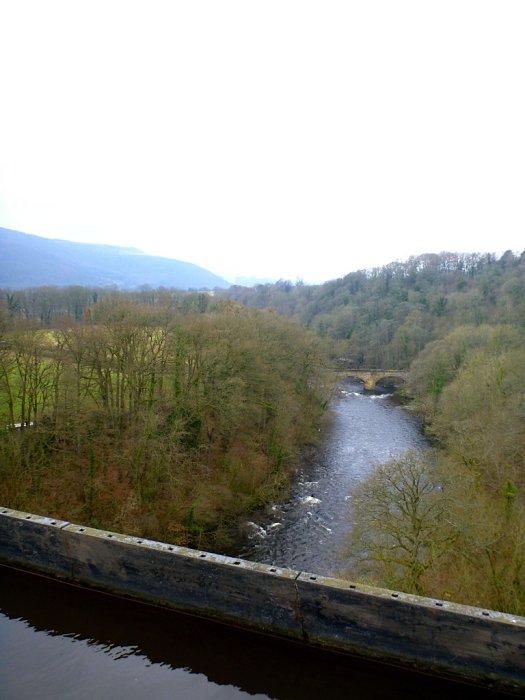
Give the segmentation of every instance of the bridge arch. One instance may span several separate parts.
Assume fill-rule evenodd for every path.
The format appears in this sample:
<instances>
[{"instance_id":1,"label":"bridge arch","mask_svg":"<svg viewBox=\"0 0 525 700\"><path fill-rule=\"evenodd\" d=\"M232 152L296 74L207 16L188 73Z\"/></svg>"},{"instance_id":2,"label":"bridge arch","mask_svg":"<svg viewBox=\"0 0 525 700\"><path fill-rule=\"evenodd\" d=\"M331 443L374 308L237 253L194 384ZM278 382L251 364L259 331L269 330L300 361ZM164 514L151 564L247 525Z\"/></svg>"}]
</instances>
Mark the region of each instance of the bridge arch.
<instances>
[{"instance_id":1,"label":"bridge arch","mask_svg":"<svg viewBox=\"0 0 525 700\"><path fill-rule=\"evenodd\" d=\"M372 391L376 389L376 385L380 380L392 377L393 378L399 379L405 382L408 376L408 372L405 370L391 369L356 369L350 368L345 370L345 374L350 377L354 377L362 381L366 390Z\"/></svg>"}]
</instances>

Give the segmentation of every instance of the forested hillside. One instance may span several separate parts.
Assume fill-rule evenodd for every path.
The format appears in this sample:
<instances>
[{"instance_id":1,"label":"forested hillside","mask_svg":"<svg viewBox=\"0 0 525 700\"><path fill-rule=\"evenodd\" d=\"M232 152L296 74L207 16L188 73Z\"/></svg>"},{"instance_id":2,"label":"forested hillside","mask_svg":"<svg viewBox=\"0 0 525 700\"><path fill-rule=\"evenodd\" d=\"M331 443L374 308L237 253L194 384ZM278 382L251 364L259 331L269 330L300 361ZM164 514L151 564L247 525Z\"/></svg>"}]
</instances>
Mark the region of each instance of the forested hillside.
<instances>
[{"instance_id":1,"label":"forested hillside","mask_svg":"<svg viewBox=\"0 0 525 700\"><path fill-rule=\"evenodd\" d=\"M332 341L332 359L345 358L346 365L409 369L409 380L403 391L410 400L410 409L419 412L435 448L424 454L411 453L382 465L352 493L349 515L352 524L348 550L348 576L389 587L525 615L525 254L518 256L508 252L498 259L488 255L427 255L366 272L354 272L341 279L313 288L284 282L251 290L235 288L226 293L248 305L269 306L282 314L292 316Z\"/></svg>"},{"instance_id":2,"label":"forested hillside","mask_svg":"<svg viewBox=\"0 0 525 700\"><path fill-rule=\"evenodd\" d=\"M525 316L525 253L518 257L508 250L499 260L492 255L443 253L424 255L371 270L353 272L342 278L317 286L279 282L273 285L262 285L252 288L233 287L220 293L244 304L258 308L271 308L280 314L293 317L322 336L333 339L334 356L346 357L356 367L406 368L428 342L440 338L455 327L466 324L499 323L521 324Z\"/></svg>"},{"instance_id":3,"label":"forested hillside","mask_svg":"<svg viewBox=\"0 0 525 700\"><path fill-rule=\"evenodd\" d=\"M115 530L176 542L211 545L222 524L276 495L294 464L301 445L313 438L325 402L321 356L315 337L292 322L265 311L250 311L228 301L214 301L210 295L166 295L142 301L120 292L102 300L95 297L82 313L31 319L13 295L0 311L0 504Z\"/></svg>"}]
</instances>

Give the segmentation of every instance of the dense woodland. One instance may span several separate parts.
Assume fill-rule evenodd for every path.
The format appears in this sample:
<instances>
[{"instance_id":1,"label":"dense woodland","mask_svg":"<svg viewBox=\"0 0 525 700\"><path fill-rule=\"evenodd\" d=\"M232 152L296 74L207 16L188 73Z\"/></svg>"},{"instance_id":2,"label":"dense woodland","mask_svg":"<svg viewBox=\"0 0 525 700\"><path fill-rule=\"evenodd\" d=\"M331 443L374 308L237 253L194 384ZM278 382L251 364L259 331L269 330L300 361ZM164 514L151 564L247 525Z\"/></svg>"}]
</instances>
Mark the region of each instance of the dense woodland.
<instances>
[{"instance_id":1,"label":"dense woodland","mask_svg":"<svg viewBox=\"0 0 525 700\"><path fill-rule=\"evenodd\" d=\"M348 575L376 584L525 615L525 257L508 252L498 259L491 255L425 255L316 286L283 282L208 294L183 294L146 288L126 295L113 290L44 288L4 293L2 303L2 343L0 347L0 408L3 425L36 420L36 429L6 430L0 442L0 501L13 506L180 542L193 542L219 532L223 523L271 497L285 483L302 445L312 440L332 386L323 366L407 368L410 376L403 390L409 410L419 411L434 448L423 454L411 453L382 465L353 494L349 516Z\"/></svg>"},{"instance_id":2,"label":"dense woodland","mask_svg":"<svg viewBox=\"0 0 525 700\"><path fill-rule=\"evenodd\" d=\"M519 257L508 251L499 260L489 254L462 254L448 253L423 255L375 269L353 272L342 278L317 286L281 281L273 285L262 285L252 288L233 287L220 293L250 307L274 309L277 313L294 318L323 337L331 338L334 356L348 358L352 367L407 368L427 343L443 337L454 328L464 325L497 324L505 323L521 325L525 317L525 253Z\"/></svg>"},{"instance_id":3,"label":"dense woodland","mask_svg":"<svg viewBox=\"0 0 525 700\"><path fill-rule=\"evenodd\" d=\"M246 512L273 497L285 483L301 446L310 440L318 424L326 397L317 338L296 324L266 311L254 311L204 295L111 293L102 298L84 289L82 310L76 306L81 289L58 291L62 301L49 312L46 289L8 296L1 322L0 369L0 425L5 426L0 438L0 502L6 505L111 529L184 543L212 546L223 525L239 513Z\"/></svg>"}]
</instances>

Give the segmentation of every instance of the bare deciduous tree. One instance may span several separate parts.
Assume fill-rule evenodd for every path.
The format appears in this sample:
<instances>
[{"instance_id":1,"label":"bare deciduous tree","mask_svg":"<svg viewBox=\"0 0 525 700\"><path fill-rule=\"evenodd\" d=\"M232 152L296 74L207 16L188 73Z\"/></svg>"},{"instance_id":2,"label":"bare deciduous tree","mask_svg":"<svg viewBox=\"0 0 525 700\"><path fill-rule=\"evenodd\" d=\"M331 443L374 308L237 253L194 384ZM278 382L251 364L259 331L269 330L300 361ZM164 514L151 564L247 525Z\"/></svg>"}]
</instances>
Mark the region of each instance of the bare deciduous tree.
<instances>
[{"instance_id":1,"label":"bare deciduous tree","mask_svg":"<svg viewBox=\"0 0 525 700\"><path fill-rule=\"evenodd\" d=\"M375 582L416 594L424 594L424 575L452 544L456 536L456 531L449 518L448 498L443 483L434 476L429 454L410 451L404 455L377 466L372 475L356 488L351 498L351 515L353 526L351 531L349 553L352 558L352 570L358 575L365 576Z\"/></svg>"}]
</instances>

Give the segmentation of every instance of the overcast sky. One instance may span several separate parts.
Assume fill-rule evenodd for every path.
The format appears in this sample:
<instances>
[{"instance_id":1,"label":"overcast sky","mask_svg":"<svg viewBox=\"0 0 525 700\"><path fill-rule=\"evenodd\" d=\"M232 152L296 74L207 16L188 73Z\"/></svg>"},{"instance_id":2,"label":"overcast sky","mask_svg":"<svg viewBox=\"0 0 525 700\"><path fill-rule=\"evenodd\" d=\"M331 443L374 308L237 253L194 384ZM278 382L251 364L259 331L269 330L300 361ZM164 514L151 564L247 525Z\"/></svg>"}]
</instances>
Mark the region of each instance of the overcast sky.
<instances>
[{"instance_id":1,"label":"overcast sky","mask_svg":"<svg viewBox=\"0 0 525 700\"><path fill-rule=\"evenodd\" d=\"M144 251L194 262L232 280L239 275L317 282L425 252L523 250L525 246L525 6L524 0L345 0L257 0L0 0L0 226L54 238L135 246Z\"/></svg>"}]
</instances>

